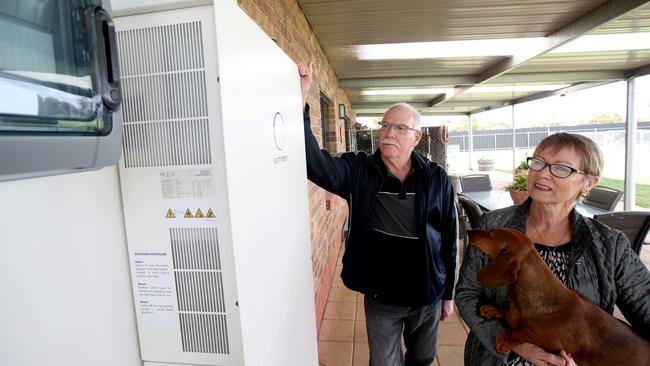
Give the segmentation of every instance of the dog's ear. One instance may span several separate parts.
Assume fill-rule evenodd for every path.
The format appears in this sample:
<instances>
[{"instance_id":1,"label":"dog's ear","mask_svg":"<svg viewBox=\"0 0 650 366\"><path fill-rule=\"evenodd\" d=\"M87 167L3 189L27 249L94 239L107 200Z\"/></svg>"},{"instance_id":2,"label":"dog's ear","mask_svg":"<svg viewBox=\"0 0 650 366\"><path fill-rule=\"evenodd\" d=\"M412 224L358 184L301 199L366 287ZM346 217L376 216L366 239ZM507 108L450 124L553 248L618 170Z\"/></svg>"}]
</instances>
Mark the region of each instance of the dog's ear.
<instances>
[{"instance_id":1,"label":"dog's ear","mask_svg":"<svg viewBox=\"0 0 650 366\"><path fill-rule=\"evenodd\" d=\"M516 281L520 266L519 261L514 258L514 257L504 250L495 258L490 261L477 275L477 280L481 286L489 288L497 288L505 286Z\"/></svg>"},{"instance_id":2,"label":"dog's ear","mask_svg":"<svg viewBox=\"0 0 650 366\"><path fill-rule=\"evenodd\" d=\"M491 240L490 236L490 232L485 230L468 230L468 240L470 244L477 247L486 254L492 259L496 258L498 256L500 249L495 241Z\"/></svg>"}]
</instances>

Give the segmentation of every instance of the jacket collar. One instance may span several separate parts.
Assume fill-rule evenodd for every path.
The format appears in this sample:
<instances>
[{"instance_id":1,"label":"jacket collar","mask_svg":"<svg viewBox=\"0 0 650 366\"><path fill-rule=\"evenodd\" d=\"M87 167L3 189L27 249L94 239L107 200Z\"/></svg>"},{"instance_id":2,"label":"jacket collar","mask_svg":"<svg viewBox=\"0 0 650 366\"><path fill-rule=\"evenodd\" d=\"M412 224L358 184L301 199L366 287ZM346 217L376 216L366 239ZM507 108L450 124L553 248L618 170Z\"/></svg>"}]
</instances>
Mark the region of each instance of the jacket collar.
<instances>
[{"instance_id":1,"label":"jacket collar","mask_svg":"<svg viewBox=\"0 0 650 366\"><path fill-rule=\"evenodd\" d=\"M571 261L570 265L573 265L576 258L584 252L594 241L599 239L595 238L593 233L595 229L590 220L582 215L581 215L574 206L569 215L572 226L572 238ZM526 219L528 215L529 209L533 199L529 197L525 202L517 206L509 222L506 226L512 228L516 229L522 232L526 232Z\"/></svg>"}]
</instances>

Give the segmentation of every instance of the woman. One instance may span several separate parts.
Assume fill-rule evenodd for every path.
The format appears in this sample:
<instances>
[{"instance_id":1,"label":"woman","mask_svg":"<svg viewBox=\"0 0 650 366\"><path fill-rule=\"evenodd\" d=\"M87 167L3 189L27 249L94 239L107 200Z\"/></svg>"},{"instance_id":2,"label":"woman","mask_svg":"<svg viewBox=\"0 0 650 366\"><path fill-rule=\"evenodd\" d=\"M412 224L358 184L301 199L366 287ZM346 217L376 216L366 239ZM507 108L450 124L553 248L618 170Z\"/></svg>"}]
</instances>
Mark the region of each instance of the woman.
<instances>
[{"instance_id":1,"label":"woman","mask_svg":"<svg viewBox=\"0 0 650 366\"><path fill-rule=\"evenodd\" d=\"M481 219L481 228L488 229L503 227L515 228L525 233L536 245L536 249L552 271L564 284L580 293L609 313L613 313L616 304L636 332L650 339L650 273L632 250L625 235L577 212L574 207L598 183L603 164L602 154L594 142L580 134L558 133L544 138L536 148L533 157L529 159L528 191L531 197L523 204L485 213ZM476 274L488 261L487 256L474 246L468 246L456 290L456 302L460 315L471 328L465 347L465 365L575 365L574 361L563 352L559 355L548 353L536 345L525 343L513 347L511 352L506 355L495 352L494 343L496 336L504 330L504 323L498 319L488 320L479 315L479 307L485 304L507 307L507 292L505 288L495 289L482 288L476 281Z\"/></svg>"}]
</instances>

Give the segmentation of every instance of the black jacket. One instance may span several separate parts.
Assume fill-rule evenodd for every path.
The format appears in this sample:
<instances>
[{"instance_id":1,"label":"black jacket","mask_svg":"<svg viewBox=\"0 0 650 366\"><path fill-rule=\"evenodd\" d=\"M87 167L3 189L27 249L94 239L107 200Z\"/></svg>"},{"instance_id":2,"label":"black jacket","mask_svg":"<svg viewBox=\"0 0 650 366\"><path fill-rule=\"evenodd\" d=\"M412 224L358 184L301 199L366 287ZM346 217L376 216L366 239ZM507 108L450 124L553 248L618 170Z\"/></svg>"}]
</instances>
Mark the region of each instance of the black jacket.
<instances>
[{"instance_id":1,"label":"black jacket","mask_svg":"<svg viewBox=\"0 0 650 366\"><path fill-rule=\"evenodd\" d=\"M616 304L635 331L650 340L650 275L638 256L631 249L627 237L620 231L611 229L598 221L583 216L574 209L570 212L573 231L567 286L583 295L592 302L611 314ZM457 287L456 303L460 315L469 326L471 330L465 345L465 365L497 366L502 364L503 356L494 350L494 338L506 328L501 320L487 320L479 315L480 305L491 304L500 308L507 308L508 300L506 288L490 289L481 287L476 280L476 274L489 260L486 254L470 244L466 250ZM525 232L525 223L531 201L530 198L526 203L489 212L482 216L480 228L489 229L504 227L512 228Z\"/></svg>"},{"instance_id":2,"label":"black jacket","mask_svg":"<svg viewBox=\"0 0 650 366\"><path fill-rule=\"evenodd\" d=\"M342 280L347 287L368 295L374 294L369 275L369 251L371 247L370 239L372 235L371 221L375 199L383 180L379 150L370 156L363 152L342 154L339 158L333 157L325 150L321 150L311 130L308 107L304 114L305 128L305 142L308 178L320 187L345 199L349 208L349 232L343 259ZM420 155L414 152L411 159L416 159L423 168L414 170L416 181L416 229L419 237L426 241L426 264L429 284L427 294L419 294L419 298L426 298L429 305L443 299L452 299L454 287L456 263L456 247L457 229L453 190L448 176L444 169Z\"/></svg>"}]
</instances>

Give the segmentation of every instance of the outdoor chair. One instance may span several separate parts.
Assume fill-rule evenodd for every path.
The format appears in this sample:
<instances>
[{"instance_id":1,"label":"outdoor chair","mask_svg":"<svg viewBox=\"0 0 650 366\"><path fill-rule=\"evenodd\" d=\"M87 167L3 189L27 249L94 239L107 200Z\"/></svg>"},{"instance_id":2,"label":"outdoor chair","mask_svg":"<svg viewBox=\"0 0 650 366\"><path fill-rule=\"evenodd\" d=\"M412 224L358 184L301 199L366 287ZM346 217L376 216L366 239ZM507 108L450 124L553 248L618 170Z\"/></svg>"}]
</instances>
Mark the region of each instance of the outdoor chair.
<instances>
[{"instance_id":1,"label":"outdoor chair","mask_svg":"<svg viewBox=\"0 0 650 366\"><path fill-rule=\"evenodd\" d=\"M463 254L468 244L468 236L467 231L470 229L478 229L481 215L482 215L482 211L476 203L465 197L457 195L458 202L457 203L457 208L459 227L458 226L459 235L463 240Z\"/></svg>"},{"instance_id":2,"label":"outdoor chair","mask_svg":"<svg viewBox=\"0 0 650 366\"><path fill-rule=\"evenodd\" d=\"M474 174L470 175L460 176L460 183L462 191L464 192L491 191L492 187L489 175L485 174Z\"/></svg>"},{"instance_id":3,"label":"outdoor chair","mask_svg":"<svg viewBox=\"0 0 650 366\"><path fill-rule=\"evenodd\" d=\"M608 212L614 211L624 192L605 186L599 185L593 188L590 192L588 196L582 201L583 204L598 208Z\"/></svg>"},{"instance_id":4,"label":"outdoor chair","mask_svg":"<svg viewBox=\"0 0 650 366\"><path fill-rule=\"evenodd\" d=\"M481 217L483 212L479 206L473 201L463 196L459 195L458 198L459 203L462 208L465 215L472 229L476 229L479 228L480 217Z\"/></svg>"},{"instance_id":5,"label":"outdoor chair","mask_svg":"<svg viewBox=\"0 0 650 366\"><path fill-rule=\"evenodd\" d=\"M636 211L622 211L593 216L596 220L600 221L611 228L617 229L623 232L628 238L633 251L639 256L646 236L650 228L650 212Z\"/></svg>"},{"instance_id":6,"label":"outdoor chair","mask_svg":"<svg viewBox=\"0 0 650 366\"><path fill-rule=\"evenodd\" d=\"M457 218L457 237L459 240L463 239L463 247L460 249L464 249L467 244L467 237L466 239L467 234L466 232L469 228L469 223L466 215L458 200L455 200L454 205L456 210Z\"/></svg>"}]
</instances>

